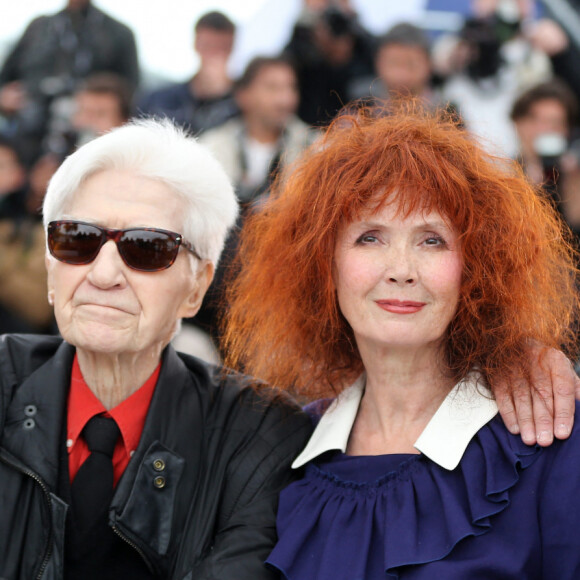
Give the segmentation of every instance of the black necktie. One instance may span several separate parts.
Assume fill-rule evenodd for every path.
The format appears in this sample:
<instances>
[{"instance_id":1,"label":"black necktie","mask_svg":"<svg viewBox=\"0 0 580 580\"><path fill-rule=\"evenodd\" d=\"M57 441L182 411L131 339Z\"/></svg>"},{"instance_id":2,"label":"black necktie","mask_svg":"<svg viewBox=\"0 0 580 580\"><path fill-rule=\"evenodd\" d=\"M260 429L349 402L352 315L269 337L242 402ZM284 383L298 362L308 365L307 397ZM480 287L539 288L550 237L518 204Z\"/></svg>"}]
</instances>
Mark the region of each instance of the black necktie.
<instances>
[{"instance_id":1,"label":"black necktie","mask_svg":"<svg viewBox=\"0 0 580 580\"><path fill-rule=\"evenodd\" d=\"M81 536L105 530L108 526L108 511L113 495L113 467L112 458L114 449L120 433L119 427L113 419L97 415L90 419L83 429L82 433L91 453L79 469L71 485L72 507L72 515L76 530Z\"/></svg>"}]
</instances>

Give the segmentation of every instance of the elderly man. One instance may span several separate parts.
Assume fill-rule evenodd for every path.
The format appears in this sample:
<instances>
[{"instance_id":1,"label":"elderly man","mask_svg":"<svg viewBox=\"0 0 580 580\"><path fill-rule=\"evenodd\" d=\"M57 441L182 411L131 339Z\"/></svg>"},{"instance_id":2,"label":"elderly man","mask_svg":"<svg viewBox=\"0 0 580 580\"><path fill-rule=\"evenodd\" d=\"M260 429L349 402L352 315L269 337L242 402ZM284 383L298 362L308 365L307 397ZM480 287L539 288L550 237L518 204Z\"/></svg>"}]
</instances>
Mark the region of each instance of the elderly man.
<instances>
[{"instance_id":1,"label":"elderly man","mask_svg":"<svg viewBox=\"0 0 580 580\"><path fill-rule=\"evenodd\" d=\"M277 577L262 565L275 540L274 524L278 493L291 479L289 466L310 433L309 421L294 405L255 388L250 379L209 366L197 359L176 353L169 344L182 318L195 315L212 277L224 240L238 213L233 189L220 166L203 147L168 122L140 121L112 131L80 148L64 162L50 183L44 205L47 246L48 292L62 338L7 334L0 345L0 577L13 580L114 578L231 579L264 580Z\"/></svg>"}]
</instances>

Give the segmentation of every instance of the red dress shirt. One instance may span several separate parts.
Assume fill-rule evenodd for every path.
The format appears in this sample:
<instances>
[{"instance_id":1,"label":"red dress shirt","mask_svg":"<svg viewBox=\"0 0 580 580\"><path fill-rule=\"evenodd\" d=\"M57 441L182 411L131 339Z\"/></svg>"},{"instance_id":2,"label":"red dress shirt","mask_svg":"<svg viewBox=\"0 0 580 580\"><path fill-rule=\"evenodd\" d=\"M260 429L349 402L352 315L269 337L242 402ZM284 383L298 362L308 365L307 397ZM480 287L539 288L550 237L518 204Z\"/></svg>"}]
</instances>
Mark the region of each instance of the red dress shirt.
<instances>
[{"instance_id":1,"label":"red dress shirt","mask_svg":"<svg viewBox=\"0 0 580 580\"><path fill-rule=\"evenodd\" d=\"M147 380L135 393L108 412L102 404L93 393L85 382L75 354L71 376L71 386L68 398L67 429L67 446L69 457L69 470L71 483L82 464L90 454L88 447L84 439L80 435L85 425L94 415L101 414L114 419L119 427L121 435L116 445L113 456L114 478L114 485L118 482L139 442L160 370L161 363Z\"/></svg>"}]
</instances>

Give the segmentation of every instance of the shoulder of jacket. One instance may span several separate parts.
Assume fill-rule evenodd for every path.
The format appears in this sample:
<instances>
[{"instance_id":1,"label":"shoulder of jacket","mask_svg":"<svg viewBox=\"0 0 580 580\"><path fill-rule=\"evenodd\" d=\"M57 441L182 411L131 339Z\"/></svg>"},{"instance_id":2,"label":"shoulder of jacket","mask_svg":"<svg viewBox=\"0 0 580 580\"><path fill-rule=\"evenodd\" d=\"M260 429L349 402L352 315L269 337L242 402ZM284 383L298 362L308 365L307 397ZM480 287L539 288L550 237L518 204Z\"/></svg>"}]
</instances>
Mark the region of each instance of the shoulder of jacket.
<instances>
[{"instance_id":1,"label":"shoulder of jacket","mask_svg":"<svg viewBox=\"0 0 580 580\"><path fill-rule=\"evenodd\" d=\"M24 334L5 334L0 337L0 376L3 381L12 377L17 383L21 382L34 371L54 355L63 341L61 337L55 336Z\"/></svg>"},{"instance_id":2,"label":"shoulder of jacket","mask_svg":"<svg viewBox=\"0 0 580 580\"><path fill-rule=\"evenodd\" d=\"M157 100L163 100L169 97L181 97L188 95L188 82L170 82L172 83L167 83L157 88L152 90L144 95L143 99L146 103L151 100L154 104Z\"/></svg>"},{"instance_id":3,"label":"shoulder of jacket","mask_svg":"<svg viewBox=\"0 0 580 580\"><path fill-rule=\"evenodd\" d=\"M274 463L290 455L294 457L304 446L312 430L312 422L292 397L287 393L273 389L261 382L243 375L233 375L225 383L223 387L232 403L228 406L233 412L229 427L235 433L245 433L244 439L250 452L247 457L250 463L259 462L269 457Z\"/></svg>"},{"instance_id":4,"label":"shoulder of jacket","mask_svg":"<svg viewBox=\"0 0 580 580\"><path fill-rule=\"evenodd\" d=\"M316 141L322 134L320 130L307 124L297 117L293 117L290 121L287 128L289 140L294 144L301 146L303 148L307 147Z\"/></svg>"},{"instance_id":5,"label":"shoulder of jacket","mask_svg":"<svg viewBox=\"0 0 580 580\"><path fill-rule=\"evenodd\" d=\"M109 14L109 13L102 10L91 4L90 10L96 15L103 25L107 26L117 32L123 33L128 37L134 38L134 33L132 29L128 25Z\"/></svg>"},{"instance_id":6,"label":"shoulder of jacket","mask_svg":"<svg viewBox=\"0 0 580 580\"><path fill-rule=\"evenodd\" d=\"M255 437L265 433L272 435L276 433L283 438L293 432L311 424L309 419L290 395L271 388L260 380L223 367L210 364L189 355L178 353L180 358L199 385L202 397L207 397L209 415L214 423L222 426L224 430L239 429Z\"/></svg>"},{"instance_id":7,"label":"shoulder of jacket","mask_svg":"<svg viewBox=\"0 0 580 580\"><path fill-rule=\"evenodd\" d=\"M36 33L41 29L52 26L58 14L59 13L50 15L51 14L40 15L32 19L27 25L24 31L24 35Z\"/></svg>"},{"instance_id":8,"label":"shoulder of jacket","mask_svg":"<svg viewBox=\"0 0 580 580\"><path fill-rule=\"evenodd\" d=\"M238 117L234 117L217 126L207 130L199 138L199 142L208 146L217 143L221 143L227 139L229 144L229 140L240 135L243 129L243 125L241 119Z\"/></svg>"}]
</instances>

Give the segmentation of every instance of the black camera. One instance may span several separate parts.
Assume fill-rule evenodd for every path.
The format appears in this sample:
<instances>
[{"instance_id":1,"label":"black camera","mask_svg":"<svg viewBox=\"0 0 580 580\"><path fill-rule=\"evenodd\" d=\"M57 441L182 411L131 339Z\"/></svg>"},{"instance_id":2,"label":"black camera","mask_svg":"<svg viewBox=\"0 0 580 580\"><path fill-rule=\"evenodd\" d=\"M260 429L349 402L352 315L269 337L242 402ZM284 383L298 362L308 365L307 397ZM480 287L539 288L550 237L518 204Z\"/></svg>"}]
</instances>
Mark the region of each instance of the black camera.
<instances>
[{"instance_id":1,"label":"black camera","mask_svg":"<svg viewBox=\"0 0 580 580\"><path fill-rule=\"evenodd\" d=\"M353 21L352 18L337 7L329 7L323 12L322 17L323 22L326 24L332 36L337 37L347 36L354 33Z\"/></svg>"}]
</instances>

